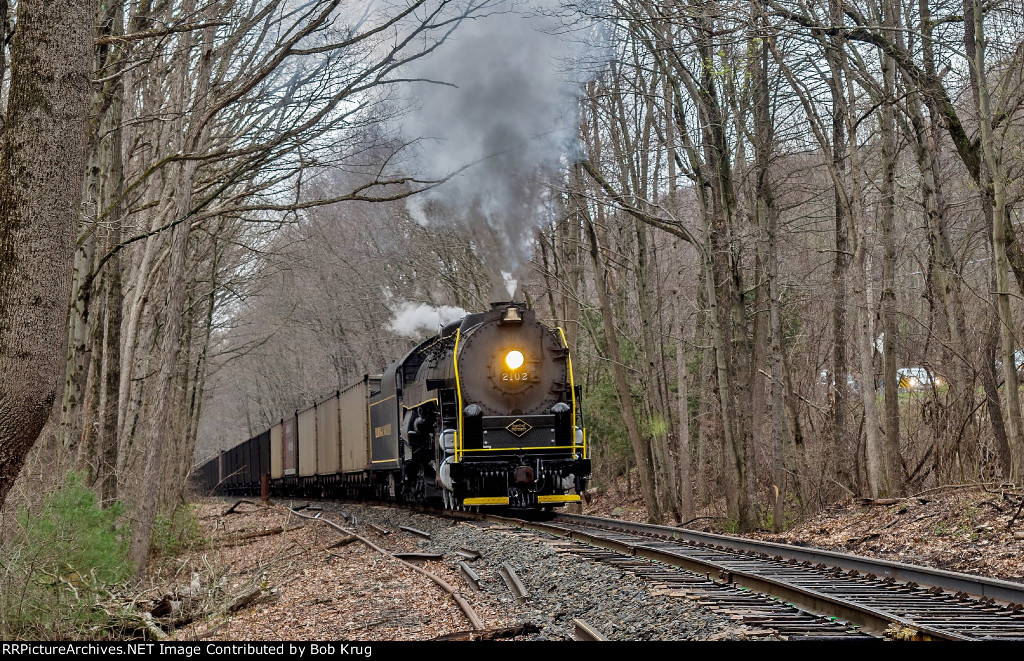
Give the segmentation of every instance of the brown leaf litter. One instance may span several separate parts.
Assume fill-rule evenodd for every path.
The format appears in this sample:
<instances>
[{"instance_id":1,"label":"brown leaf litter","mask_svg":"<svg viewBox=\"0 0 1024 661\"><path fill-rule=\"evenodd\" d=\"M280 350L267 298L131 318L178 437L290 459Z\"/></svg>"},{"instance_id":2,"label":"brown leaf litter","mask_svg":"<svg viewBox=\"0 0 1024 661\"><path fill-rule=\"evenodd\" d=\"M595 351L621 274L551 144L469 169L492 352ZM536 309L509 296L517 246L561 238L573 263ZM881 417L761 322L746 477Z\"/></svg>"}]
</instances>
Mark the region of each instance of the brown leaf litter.
<instances>
[{"instance_id":1,"label":"brown leaf litter","mask_svg":"<svg viewBox=\"0 0 1024 661\"><path fill-rule=\"evenodd\" d=\"M225 502L212 499L201 504L197 511L205 538L213 541L174 558L165 559L150 576L154 586L186 580L190 568L203 567L204 589L222 595L221 600L230 601L231 595L252 593L254 586L259 597L239 611L206 618L174 631L171 638L181 640L421 640L464 631L471 628L455 602L429 579L360 543L337 544L347 539L319 523L300 519L282 507L242 506L225 515ZM486 627L510 627L515 623L485 606L477 610ZM394 540L369 530L363 534L392 551Z\"/></svg>"},{"instance_id":2,"label":"brown leaf litter","mask_svg":"<svg viewBox=\"0 0 1024 661\"><path fill-rule=\"evenodd\" d=\"M879 500L849 499L830 506L781 533L759 531L745 535L750 538L799 545L1024 583L1024 490L1011 488L995 489L978 485L954 485L930 490L909 498ZM618 493L604 492L582 507L582 513L632 521L646 521L646 511L638 494L629 494L619 486ZM703 511L704 515L687 527L721 533L725 518Z\"/></svg>"},{"instance_id":3,"label":"brown leaf litter","mask_svg":"<svg viewBox=\"0 0 1024 661\"><path fill-rule=\"evenodd\" d=\"M922 494L918 497L873 501L853 499L833 505L794 528L780 534L760 533L749 535L758 539L806 546L1024 583L1024 514L1021 510L1024 494L1011 490L995 491L972 487Z\"/></svg>"}]
</instances>

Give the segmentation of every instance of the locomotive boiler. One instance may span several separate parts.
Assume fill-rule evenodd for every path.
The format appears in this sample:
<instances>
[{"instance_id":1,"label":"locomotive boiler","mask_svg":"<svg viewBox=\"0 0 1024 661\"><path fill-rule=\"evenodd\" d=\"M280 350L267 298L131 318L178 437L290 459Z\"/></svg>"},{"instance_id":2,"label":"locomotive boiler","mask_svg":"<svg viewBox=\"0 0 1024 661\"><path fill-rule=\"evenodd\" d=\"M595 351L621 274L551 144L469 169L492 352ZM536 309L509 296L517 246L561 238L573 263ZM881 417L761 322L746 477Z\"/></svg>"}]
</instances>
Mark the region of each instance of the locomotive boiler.
<instances>
[{"instance_id":1,"label":"locomotive boiler","mask_svg":"<svg viewBox=\"0 0 1024 661\"><path fill-rule=\"evenodd\" d=\"M570 353L563 331L540 324L534 311L519 303L508 302L452 322L376 375L370 376L310 408L281 421L270 430L208 460L194 472L205 487L212 488L215 477L221 491L243 493L257 489L264 470L269 472L272 493L299 495L373 496L420 503L435 503L451 509L484 506L548 508L579 500L590 476L590 463L580 401L580 388L575 384Z\"/></svg>"}]
</instances>

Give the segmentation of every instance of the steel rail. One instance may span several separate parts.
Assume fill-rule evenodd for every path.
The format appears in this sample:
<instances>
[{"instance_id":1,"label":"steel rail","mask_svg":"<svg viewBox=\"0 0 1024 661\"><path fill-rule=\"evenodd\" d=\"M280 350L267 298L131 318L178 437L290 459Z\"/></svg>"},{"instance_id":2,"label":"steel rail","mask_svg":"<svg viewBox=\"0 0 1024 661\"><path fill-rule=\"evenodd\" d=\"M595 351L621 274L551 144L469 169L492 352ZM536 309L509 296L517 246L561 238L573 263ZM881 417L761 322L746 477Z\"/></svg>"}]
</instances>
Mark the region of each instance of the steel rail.
<instances>
[{"instance_id":1,"label":"steel rail","mask_svg":"<svg viewBox=\"0 0 1024 661\"><path fill-rule=\"evenodd\" d=\"M894 625L913 632L917 640L972 640L969 636L919 623L886 611L792 584L788 582L725 566L715 562L696 558L674 551L614 539L557 525L561 515L553 522L538 522L488 515L493 520L511 525L532 529L584 542L591 545L609 549L623 554L655 560L688 570L713 580L712 573L724 582L762 593L771 594L809 611L854 622L867 631L882 634ZM573 515L574 523L594 526L590 518ZM594 518L599 522L619 523L615 520ZM671 532L676 529L661 527Z\"/></svg>"},{"instance_id":2,"label":"steel rail","mask_svg":"<svg viewBox=\"0 0 1024 661\"><path fill-rule=\"evenodd\" d=\"M476 592L480 591L480 577L476 572L463 561L459 561L458 565L460 572L468 586L474 591Z\"/></svg>"},{"instance_id":3,"label":"steel rail","mask_svg":"<svg viewBox=\"0 0 1024 661\"><path fill-rule=\"evenodd\" d=\"M727 584L779 597L806 611L850 621L866 632L880 634L894 626L918 640L975 640L992 636L1021 638L1021 610L1024 603L1024 585L1011 582L816 549L701 532L672 527L571 514L556 514L550 521L538 522L485 513L428 512L433 515L470 521L489 521L522 529L528 528L576 540L624 554L658 561L689 570L723 585ZM758 563L770 564L789 561L788 574L809 573L796 579L802 586L764 573L764 567L753 567ZM919 617L906 612L912 604L900 601L906 596L928 601ZM967 601L967 594L977 598L979 603L967 604L975 612L956 612L956 600ZM901 584L902 595L885 591L880 583ZM673 543L699 547L686 553L672 551ZM990 623L987 616L1002 617L1008 609L1013 619ZM706 560L717 553L723 554L721 564ZM844 584L838 587L829 582L834 577ZM592 531L576 530L576 526L590 527ZM761 573L751 572L748 568L760 569ZM1009 609L994 602L1009 604ZM641 539L628 539L631 534Z\"/></svg>"},{"instance_id":4,"label":"steel rail","mask_svg":"<svg viewBox=\"0 0 1024 661\"><path fill-rule=\"evenodd\" d=\"M578 619L573 619L574 629L574 636L577 641L608 641L608 638L595 628L584 620Z\"/></svg>"},{"instance_id":5,"label":"steel rail","mask_svg":"<svg viewBox=\"0 0 1024 661\"><path fill-rule=\"evenodd\" d=\"M530 596L528 592L513 568L508 562L503 562L498 571L502 577L513 596L518 602L523 603L527 601Z\"/></svg>"},{"instance_id":6,"label":"steel rail","mask_svg":"<svg viewBox=\"0 0 1024 661\"><path fill-rule=\"evenodd\" d=\"M821 563L849 571L854 571L927 587L935 587L954 593L961 593L1011 604L1024 604L1024 584L942 570L916 566L904 563L771 542L766 542L653 524L645 524L598 517L559 513L552 520L602 526L609 529L646 535L654 535L701 544L726 547L750 553L762 553L803 562Z\"/></svg>"},{"instance_id":7,"label":"steel rail","mask_svg":"<svg viewBox=\"0 0 1024 661\"><path fill-rule=\"evenodd\" d=\"M644 558L626 555L606 549L593 547L576 542L568 545L560 545L564 551L592 561L606 563L646 581L656 583L661 594L667 594L673 598L684 597L725 614L738 617L737 623L743 626L753 626L753 635L768 635L773 631L789 640L802 640L809 636L832 640L864 640L873 638L867 632L845 620L824 617L768 595L710 579L695 573Z\"/></svg>"}]
</instances>

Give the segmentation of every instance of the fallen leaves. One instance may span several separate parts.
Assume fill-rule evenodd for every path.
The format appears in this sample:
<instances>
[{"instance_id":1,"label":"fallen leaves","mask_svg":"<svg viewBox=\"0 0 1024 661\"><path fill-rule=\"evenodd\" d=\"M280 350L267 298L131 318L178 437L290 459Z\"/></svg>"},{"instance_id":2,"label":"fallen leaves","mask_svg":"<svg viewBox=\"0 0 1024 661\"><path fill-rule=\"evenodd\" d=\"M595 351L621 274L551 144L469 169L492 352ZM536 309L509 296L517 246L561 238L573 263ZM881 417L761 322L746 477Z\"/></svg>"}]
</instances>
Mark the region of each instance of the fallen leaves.
<instances>
[{"instance_id":1,"label":"fallen leaves","mask_svg":"<svg viewBox=\"0 0 1024 661\"><path fill-rule=\"evenodd\" d=\"M1007 529L1022 499L1015 494L972 489L934 496L929 500L913 498L878 501L846 501L830 507L794 528L779 535L765 533L750 535L755 538L846 552L1024 583L1024 530ZM1019 528L1024 519L1018 518L1015 524Z\"/></svg>"},{"instance_id":2,"label":"fallen leaves","mask_svg":"<svg viewBox=\"0 0 1024 661\"><path fill-rule=\"evenodd\" d=\"M167 560L150 580L168 582L168 565L193 566L204 555L208 563L218 568L221 577L215 590L236 596L231 603L238 606L173 632L173 638L180 640L423 640L466 630L467 622L457 605L431 581L391 557L378 554L348 536L341 537L321 525L302 525L284 508L264 507L232 508L231 514L246 514L242 517L227 516L222 502L212 501L201 506L200 518L205 535L218 541L213 547L192 549L182 557ZM380 544L385 537L372 529L367 534ZM508 624L491 618L485 624L493 628Z\"/></svg>"}]
</instances>

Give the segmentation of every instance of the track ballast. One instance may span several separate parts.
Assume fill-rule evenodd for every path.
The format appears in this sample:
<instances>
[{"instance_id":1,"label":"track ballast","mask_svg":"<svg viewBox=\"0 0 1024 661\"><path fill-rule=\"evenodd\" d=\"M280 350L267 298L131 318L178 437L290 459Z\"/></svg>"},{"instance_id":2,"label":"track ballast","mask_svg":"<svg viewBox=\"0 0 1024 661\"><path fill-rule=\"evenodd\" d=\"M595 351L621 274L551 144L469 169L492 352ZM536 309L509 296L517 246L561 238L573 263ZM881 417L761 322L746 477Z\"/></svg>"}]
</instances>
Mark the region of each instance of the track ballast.
<instances>
[{"instance_id":1,"label":"track ballast","mask_svg":"<svg viewBox=\"0 0 1024 661\"><path fill-rule=\"evenodd\" d=\"M549 521L530 521L487 514L492 519L573 539L591 547L580 551L583 555L612 564L662 584L669 593L704 600L709 606L734 612L746 623L772 629L793 638L858 638L867 633L903 639L934 640L1024 640L1024 585L839 553L750 540L667 527L561 513Z\"/></svg>"}]
</instances>

